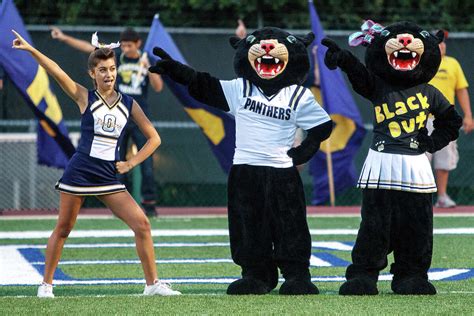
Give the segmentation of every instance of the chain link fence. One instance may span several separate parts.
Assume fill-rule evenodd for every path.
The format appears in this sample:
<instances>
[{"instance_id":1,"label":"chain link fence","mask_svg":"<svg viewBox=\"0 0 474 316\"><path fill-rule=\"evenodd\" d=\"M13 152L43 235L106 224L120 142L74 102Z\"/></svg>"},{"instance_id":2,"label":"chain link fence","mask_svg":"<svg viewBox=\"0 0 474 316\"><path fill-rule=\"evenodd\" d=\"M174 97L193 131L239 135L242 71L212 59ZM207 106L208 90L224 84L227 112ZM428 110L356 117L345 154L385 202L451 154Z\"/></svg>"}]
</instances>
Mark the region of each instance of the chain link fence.
<instances>
[{"instance_id":1,"label":"chain link fence","mask_svg":"<svg viewBox=\"0 0 474 316\"><path fill-rule=\"evenodd\" d=\"M20 134L13 133L9 134L0 134L0 209L12 209L16 210L25 209L47 209L56 208L58 203L58 195L53 189L55 183L62 174L62 170L55 169L37 165L36 144L36 135L30 133Z\"/></svg>"},{"instance_id":2,"label":"chain link fence","mask_svg":"<svg viewBox=\"0 0 474 316\"><path fill-rule=\"evenodd\" d=\"M163 140L163 145L153 154L155 176L158 195L158 206L222 206L227 204L226 188L227 176L221 169L199 128L192 122L153 122ZM36 124L34 120L18 121L0 120L0 128L4 130L25 131L21 132L0 133L0 210L11 209L17 210L28 209L57 209L59 195L54 189L55 182L61 177L63 170L37 165L36 134L31 130ZM457 170L451 171L448 192L459 205L474 205L474 169L472 165L474 158L474 135L461 133L458 143L460 158ZM361 191L355 188L351 188L336 195L336 205L359 205L361 201ZM369 132L355 160L356 167L359 172L367 152L371 137ZM311 200L312 188L311 179L306 168L301 173L307 197L307 202ZM76 144L80 136L77 130L79 121L67 121L72 141ZM104 207L96 198L87 198L84 207ZM141 185L130 181L129 192L133 192L133 185Z\"/></svg>"}]
</instances>

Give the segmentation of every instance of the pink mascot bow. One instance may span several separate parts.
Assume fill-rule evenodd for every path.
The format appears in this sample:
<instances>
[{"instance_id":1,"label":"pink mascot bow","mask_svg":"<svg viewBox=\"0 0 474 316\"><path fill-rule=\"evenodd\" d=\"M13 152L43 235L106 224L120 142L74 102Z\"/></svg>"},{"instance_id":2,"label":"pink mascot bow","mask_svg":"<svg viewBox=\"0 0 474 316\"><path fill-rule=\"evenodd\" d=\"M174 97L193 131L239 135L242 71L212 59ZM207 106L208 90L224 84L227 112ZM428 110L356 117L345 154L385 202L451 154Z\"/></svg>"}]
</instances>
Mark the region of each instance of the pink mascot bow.
<instances>
[{"instance_id":1,"label":"pink mascot bow","mask_svg":"<svg viewBox=\"0 0 474 316\"><path fill-rule=\"evenodd\" d=\"M356 32L350 35L348 41L350 46L357 46L362 44L364 46L369 46L374 37L374 34L381 33L384 27L381 25L370 20L366 20L361 27L361 31Z\"/></svg>"}]
</instances>

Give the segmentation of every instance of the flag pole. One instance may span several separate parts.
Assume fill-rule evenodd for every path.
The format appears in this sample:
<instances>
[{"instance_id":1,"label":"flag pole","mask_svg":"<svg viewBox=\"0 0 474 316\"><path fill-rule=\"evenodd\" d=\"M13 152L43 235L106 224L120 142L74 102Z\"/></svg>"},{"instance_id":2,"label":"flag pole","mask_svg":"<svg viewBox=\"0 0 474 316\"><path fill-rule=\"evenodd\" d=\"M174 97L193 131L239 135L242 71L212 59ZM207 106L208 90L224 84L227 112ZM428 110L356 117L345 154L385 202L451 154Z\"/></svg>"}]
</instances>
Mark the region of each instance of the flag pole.
<instances>
[{"instance_id":1,"label":"flag pole","mask_svg":"<svg viewBox=\"0 0 474 316\"><path fill-rule=\"evenodd\" d=\"M332 158L330 142L330 137L325 141L326 145L325 147L326 155L326 160L328 176L329 193L330 199L330 203L331 207L335 207L335 193L334 182L333 171Z\"/></svg>"}]
</instances>

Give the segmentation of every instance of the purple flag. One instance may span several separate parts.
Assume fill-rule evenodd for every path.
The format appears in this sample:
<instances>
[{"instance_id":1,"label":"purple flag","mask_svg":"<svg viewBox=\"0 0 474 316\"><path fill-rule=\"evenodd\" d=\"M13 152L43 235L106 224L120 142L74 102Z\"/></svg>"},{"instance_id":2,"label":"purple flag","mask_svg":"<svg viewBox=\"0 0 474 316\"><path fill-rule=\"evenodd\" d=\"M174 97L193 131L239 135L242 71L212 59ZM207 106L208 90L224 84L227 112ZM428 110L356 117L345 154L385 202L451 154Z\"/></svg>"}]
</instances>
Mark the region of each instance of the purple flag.
<instances>
[{"instance_id":1,"label":"purple flag","mask_svg":"<svg viewBox=\"0 0 474 316\"><path fill-rule=\"evenodd\" d=\"M0 11L0 31L3 35L0 44L0 65L24 98L27 104L31 109L39 121L37 133L37 143L38 163L41 164L61 168L65 167L69 159L74 154L75 149L68 136L67 129L63 121L62 112L58 102L50 87L47 73L28 52L16 50L12 48L12 43L15 37L11 30L13 29L19 33L27 41L32 44L31 39L15 6L12 0L6 0L1 2Z\"/></svg>"},{"instance_id":2,"label":"purple flag","mask_svg":"<svg viewBox=\"0 0 474 316\"><path fill-rule=\"evenodd\" d=\"M234 118L224 112L204 104L197 101L189 95L187 87L177 83L163 75L163 79L176 97L180 100L189 116L199 125L222 168L225 172L229 171L232 164L235 147L235 123ZM158 15L155 15L144 49L148 54L151 63L156 62L157 58L152 52L154 47L158 46L162 48L174 59L186 65L187 63L172 39L158 19Z\"/></svg>"},{"instance_id":3,"label":"purple flag","mask_svg":"<svg viewBox=\"0 0 474 316\"><path fill-rule=\"evenodd\" d=\"M313 2L309 0L309 9L311 21L311 28L316 37L313 46L317 44L317 59L321 84L322 104L335 123L335 127L330 138L330 149L332 157L335 192L339 192L356 184L356 174L353 159L361 144L366 132L363 126L360 114L351 94L346 85L345 80L340 70L329 70L324 63L324 58L327 48L321 44L321 40L325 37L325 35ZM313 189L312 204L317 205L322 204L329 200L329 191L328 176L326 160L326 145L323 143L320 150L311 160L309 164L309 171L313 178Z\"/></svg>"}]
</instances>

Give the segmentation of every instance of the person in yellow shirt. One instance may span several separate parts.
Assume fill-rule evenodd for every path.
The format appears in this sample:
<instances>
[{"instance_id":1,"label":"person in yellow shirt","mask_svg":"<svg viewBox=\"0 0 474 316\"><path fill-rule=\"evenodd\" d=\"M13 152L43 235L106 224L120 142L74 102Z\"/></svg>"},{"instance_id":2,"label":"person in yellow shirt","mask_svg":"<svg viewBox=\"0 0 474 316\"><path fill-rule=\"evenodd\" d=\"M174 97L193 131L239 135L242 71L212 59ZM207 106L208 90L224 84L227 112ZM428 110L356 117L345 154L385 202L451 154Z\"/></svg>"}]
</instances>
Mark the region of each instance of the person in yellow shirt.
<instances>
[{"instance_id":1,"label":"person in yellow shirt","mask_svg":"<svg viewBox=\"0 0 474 316\"><path fill-rule=\"evenodd\" d=\"M454 58L446 55L446 43L445 41L448 37L448 32L444 31L445 35L444 40L439 44L442 60L436 75L429 83L440 90L450 103L454 106L456 97L464 114L463 125L464 133L468 135L474 128L469 96L468 91L468 83L459 62ZM444 148L432 154L432 158L436 176L436 180L438 192L438 198L435 207L443 207L441 208L455 207L456 203L447 195L447 189L449 172L457 167L457 163L459 158L456 141L453 141ZM428 129L432 128L432 120L428 121Z\"/></svg>"}]
</instances>

